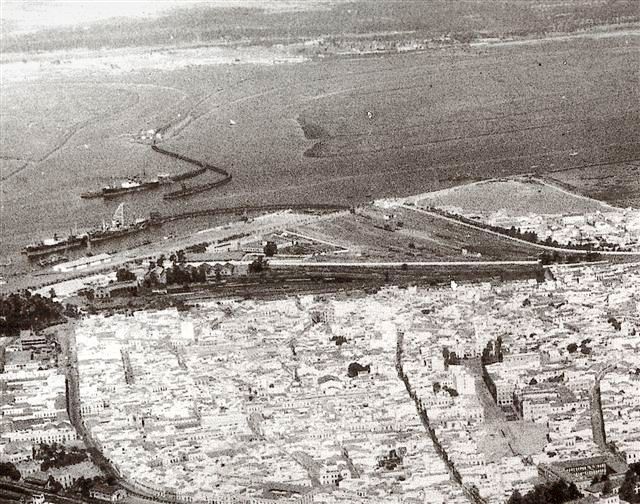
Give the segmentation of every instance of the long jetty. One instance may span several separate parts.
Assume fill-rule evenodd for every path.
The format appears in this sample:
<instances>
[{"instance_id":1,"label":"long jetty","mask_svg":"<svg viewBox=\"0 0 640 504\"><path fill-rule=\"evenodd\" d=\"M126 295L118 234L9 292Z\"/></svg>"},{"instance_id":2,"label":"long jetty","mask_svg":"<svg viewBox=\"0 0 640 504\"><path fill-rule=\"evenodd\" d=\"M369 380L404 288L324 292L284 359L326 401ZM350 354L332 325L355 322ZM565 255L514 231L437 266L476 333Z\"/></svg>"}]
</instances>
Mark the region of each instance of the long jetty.
<instances>
[{"instance_id":1,"label":"long jetty","mask_svg":"<svg viewBox=\"0 0 640 504\"><path fill-rule=\"evenodd\" d=\"M225 185L232 180L232 176L228 171L210 164L160 147L154 144L151 149L156 152L173 158L193 165L198 167L196 170L172 177L173 182L185 180L199 175L207 171L211 171L223 176L222 180L192 186L183 188L179 190L167 193L162 197L165 199L178 199L202 192Z\"/></svg>"},{"instance_id":2,"label":"long jetty","mask_svg":"<svg viewBox=\"0 0 640 504\"><path fill-rule=\"evenodd\" d=\"M250 206L241 206L222 208L210 208L197 210L159 217L158 221L163 224L168 222L205 216L224 215L234 214L241 215L250 213L269 212L288 210L296 211L319 212L323 212L344 211L349 210L350 206L337 204L274 204L270 205Z\"/></svg>"}]
</instances>

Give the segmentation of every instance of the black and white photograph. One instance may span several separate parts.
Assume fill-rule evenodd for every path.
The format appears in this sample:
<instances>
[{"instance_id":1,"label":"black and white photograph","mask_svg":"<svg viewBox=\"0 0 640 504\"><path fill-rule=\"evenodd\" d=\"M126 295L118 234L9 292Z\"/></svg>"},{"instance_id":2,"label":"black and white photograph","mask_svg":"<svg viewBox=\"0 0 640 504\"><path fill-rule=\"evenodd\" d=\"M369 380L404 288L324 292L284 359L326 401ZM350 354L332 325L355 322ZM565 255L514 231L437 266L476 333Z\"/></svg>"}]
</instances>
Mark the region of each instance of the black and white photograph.
<instances>
[{"instance_id":1,"label":"black and white photograph","mask_svg":"<svg viewBox=\"0 0 640 504\"><path fill-rule=\"evenodd\" d=\"M640 504L640 0L0 0L0 504Z\"/></svg>"}]
</instances>

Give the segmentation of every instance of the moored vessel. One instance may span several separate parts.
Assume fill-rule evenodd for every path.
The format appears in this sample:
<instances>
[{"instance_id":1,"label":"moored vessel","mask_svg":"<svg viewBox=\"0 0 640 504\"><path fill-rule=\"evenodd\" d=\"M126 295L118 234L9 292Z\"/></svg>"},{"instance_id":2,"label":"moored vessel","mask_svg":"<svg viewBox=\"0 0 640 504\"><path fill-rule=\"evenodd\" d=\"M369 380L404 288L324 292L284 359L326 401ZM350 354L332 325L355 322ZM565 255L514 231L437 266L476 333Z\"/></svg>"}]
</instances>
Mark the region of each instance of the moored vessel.
<instances>
[{"instance_id":1,"label":"moored vessel","mask_svg":"<svg viewBox=\"0 0 640 504\"><path fill-rule=\"evenodd\" d=\"M90 243L98 242L121 237L131 234L143 231L149 227L161 224L159 214L153 213L147 219L137 218L132 223L127 223L124 211L124 203L120 203L113 216L110 224L103 223L100 228L89 231L87 235Z\"/></svg>"},{"instance_id":2,"label":"moored vessel","mask_svg":"<svg viewBox=\"0 0 640 504\"><path fill-rule=\"evenodd\" d=\"M71 234L65 238L59 238L56 233L52 238L48 238L38 242L28 245L22 249L22 253L30 258L37 257L67 250L80 248L86 246L88 238L86 234L76 235L78 234Z\"/></svg>"},{"instance_id":3,"label":"moored vessel","mask_svg":"<svg viewBox=\"0 0 640 504\"><path fill-rule=\"evenodd\" d=\"M170 183L170 177L165 174L159 175L154 179L148 180L141 180L137 177L128 178L117 185L112 184L104 187L97 191L89 191L80 194L81 198L86 199L98 198L101 197L107 199L131 193L154 189L156 189L163 183Z\"/></svg>"},{"instance_id":4,"label":"moored vessel","mask_svg":"<svg viewBox=\"0 0 640 504\"><path fill-rule=\"evenodd\" d=\"M148 218L138 218L129 223L125 219L124 203L121 203L116 210L109 224L103 222L102 226L80 234L76 232L63 239L59 238L57 234L50 238L28 245L21 250L30 259L38 258L51 255L53 257L40 259L39 265L43 267L54 264L57 259L53 254L63 253L69 250L85 247L89 248L91 244L109 240L140 232L154 226L159 226L163 223L159 213L153 211Z\"/></svg>"}]
</instances>

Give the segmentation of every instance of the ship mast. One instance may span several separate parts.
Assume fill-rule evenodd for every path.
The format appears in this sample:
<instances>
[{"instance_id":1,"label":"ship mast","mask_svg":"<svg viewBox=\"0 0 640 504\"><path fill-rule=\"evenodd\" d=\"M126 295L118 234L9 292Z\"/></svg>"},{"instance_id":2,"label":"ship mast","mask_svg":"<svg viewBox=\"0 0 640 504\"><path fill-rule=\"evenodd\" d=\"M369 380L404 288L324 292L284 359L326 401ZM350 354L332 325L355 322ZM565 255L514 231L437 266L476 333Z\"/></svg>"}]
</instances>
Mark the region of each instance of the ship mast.
<instances>
[{"instance_id":1,"label":"ship mast","mask_svg":"<svg viewBox=\"0 0 640 504\"><path fill-rule=\"evenodd\" d=\"M116 229L124 227L125 223L124 218L124 203L120 203L115 212L112 219L112 228Z\"/></svg>"}]
</instances>

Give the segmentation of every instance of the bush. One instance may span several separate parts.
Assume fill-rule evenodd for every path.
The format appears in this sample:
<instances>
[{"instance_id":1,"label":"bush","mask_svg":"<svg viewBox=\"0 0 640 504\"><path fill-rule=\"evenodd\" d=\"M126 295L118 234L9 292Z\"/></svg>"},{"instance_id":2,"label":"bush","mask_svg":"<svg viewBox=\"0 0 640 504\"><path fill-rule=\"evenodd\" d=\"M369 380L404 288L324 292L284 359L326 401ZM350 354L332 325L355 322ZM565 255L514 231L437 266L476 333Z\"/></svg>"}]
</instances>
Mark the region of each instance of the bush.
<instances>
[{"instance_id":1,"label":"bush","mask_svg":"<svg viewBox=\"0 0 640 504\"><path fill-rule=\"evenodd\" d=\"M116 273L116 278L118 282L123 282L132 281L136 280L136 275L132 272L125 268L119 268Z\"/></svg>"},{"instance_id":2,"label":"bush","mask_svg":"<svg viewBox=\"0 0 640 504\"><path fill-rule=\"evenodd\" d=\"M348 370L348 376L351 378L357 377L360 372L369 372L370 370L370 365L363 366L356 362L354 362L349 365Z\"/></svg>"},{"instance_id":3,"label":"bush","mask_svg":"<svg viewBox=\"0 0 640 504\"><path fill-rule=\"evenodd\" d=\"M19 481L21 478L21 474L16 468L14 464L8 462L6 463L0 463L0 476L7 477L14 481Z\"/></svg>"},{"instance_id":4,"label":"bush","mask_svg":"<svg viewBox=\"0 0 640 504\"><path fill-rule=\"evenodd\" d=\"M262 257L260 255L258 258L251 262L248 268L249 273L260 273L264 271L266 269L267 265L266 261L263 261Z\"/></svg>"},{"instance_id":5,"label":"bush","mask_svg":"<svg viewBox=\"0 0 640 504\"><path fill-rule=\"evenodd\" d=\"M446 386L444 386L443 389L449 393L451 397L457 397L459 394L457 390L453 388Z\"/></svg>"},{"instance_id":6,"label":"bush","mask_svg":"<svg viewBox=\"0 0 640 504\"><path fill-rule=\"evenodd\" d=\"M268 241L264 247L263 251L266 257L271 257L277 254L278 250L276 243L272 241Z\"/></svg>"}]
</instances>

